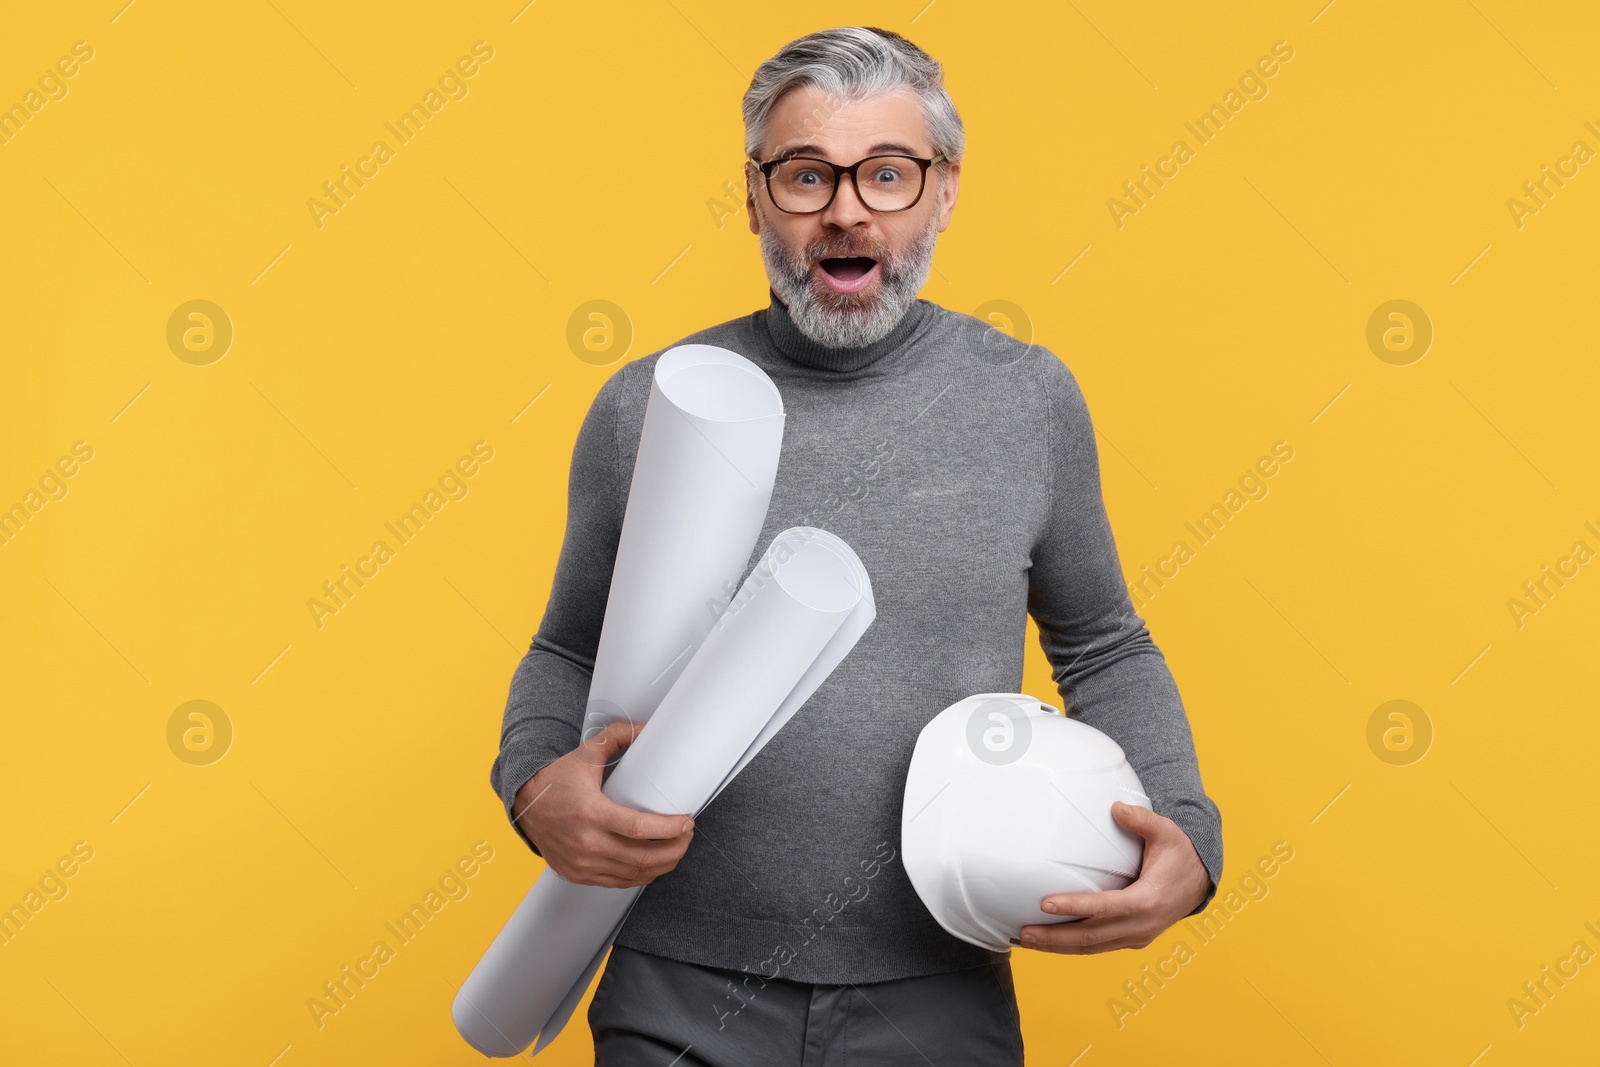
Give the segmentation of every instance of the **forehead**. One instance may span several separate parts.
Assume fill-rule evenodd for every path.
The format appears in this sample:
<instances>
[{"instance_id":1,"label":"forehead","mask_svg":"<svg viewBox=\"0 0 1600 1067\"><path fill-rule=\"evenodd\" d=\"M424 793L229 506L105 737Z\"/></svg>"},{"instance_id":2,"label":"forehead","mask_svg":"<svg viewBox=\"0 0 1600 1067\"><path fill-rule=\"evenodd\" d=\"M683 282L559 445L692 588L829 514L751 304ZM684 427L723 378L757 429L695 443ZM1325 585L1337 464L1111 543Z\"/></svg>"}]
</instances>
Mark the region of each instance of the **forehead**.
<instances>
[{"instance_id":1,"label":"forehead","mask_svg":"<svg viewBox=\"0 0 1600 1067\"><path fill-rule=\"evenodd\" d=\"M772 111L759 158L768 159L802 146L811 146L805 153L845 164L874 152L901 150L882 146L900 146L919 156L931 155L931 145L919 100L912 90L903 88L857 100L841 101L814 87L801 87L784 94Z\"/></svg>"}]
</instances>

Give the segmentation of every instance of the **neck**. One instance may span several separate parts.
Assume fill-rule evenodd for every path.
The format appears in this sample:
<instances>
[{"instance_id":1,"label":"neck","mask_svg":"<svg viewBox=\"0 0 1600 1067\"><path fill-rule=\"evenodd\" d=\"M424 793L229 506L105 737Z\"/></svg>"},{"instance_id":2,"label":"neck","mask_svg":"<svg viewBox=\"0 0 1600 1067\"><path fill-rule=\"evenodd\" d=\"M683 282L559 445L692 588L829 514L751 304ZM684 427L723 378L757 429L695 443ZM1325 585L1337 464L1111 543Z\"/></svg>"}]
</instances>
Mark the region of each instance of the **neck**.
<instances>
[{"instance_id":1,"label":"neck","mask_svg":"<svg viewBox=\"0 0 1600 1067\"><path fill-rule=\"evenodd\" d=\"M793 362L814 369L835 372L856 371L902 351L921 333L932 316L933 306L927 301L919 299L913 302L899 321L887 335L866 346L838 348L823 345L802 333L791 318L785 304L769 286L770 306L759 315L774 346Z\"/></svg>"}]
</instances>

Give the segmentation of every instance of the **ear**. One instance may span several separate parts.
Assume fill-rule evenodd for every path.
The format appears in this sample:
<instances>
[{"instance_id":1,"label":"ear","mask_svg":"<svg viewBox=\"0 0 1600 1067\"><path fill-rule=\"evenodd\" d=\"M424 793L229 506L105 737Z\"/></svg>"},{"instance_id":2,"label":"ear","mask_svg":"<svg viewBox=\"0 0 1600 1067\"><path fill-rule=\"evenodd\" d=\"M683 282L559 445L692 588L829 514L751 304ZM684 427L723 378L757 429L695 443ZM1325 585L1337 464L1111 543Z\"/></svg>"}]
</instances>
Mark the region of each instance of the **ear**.
<instances>
[{"instance_id":1,"label":"ear","mask_svg":"<svg viewBox=\"0 0 1600 1067\"><path fill-rule=\"evenodd\" d=\"M747 191L747 198L745 204L749 229L753 234L760 234L760 225L755 203L757 185L760 175L753 162L746 161L745 168Z\"/></svg>"},{"instance_id":2,"label":"ear","mask_svg":"<svg viewBox=\"0 0 1600 1067\"><path fill-rule=\"evenodd\" d=\"M955 163L950 165L942 196L940 199L938 232L944 232L947 228L951 219L958 194L961 163Z\"/></svg>"}]
</instances>

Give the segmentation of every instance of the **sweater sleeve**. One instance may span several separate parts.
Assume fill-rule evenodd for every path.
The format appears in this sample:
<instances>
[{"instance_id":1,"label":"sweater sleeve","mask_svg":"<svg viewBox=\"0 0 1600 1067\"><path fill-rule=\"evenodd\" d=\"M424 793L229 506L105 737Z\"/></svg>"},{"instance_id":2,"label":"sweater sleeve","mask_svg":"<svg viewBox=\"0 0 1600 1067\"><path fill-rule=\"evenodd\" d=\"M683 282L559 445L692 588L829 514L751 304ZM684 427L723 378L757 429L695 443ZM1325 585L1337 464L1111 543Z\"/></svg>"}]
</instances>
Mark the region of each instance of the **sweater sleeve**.
<instances>
[{"instance_id":1,"label":"sweater sleeve","mask_svg":"<svg viewBox=\"0 0 1600 1067\"><path fill-rule=\"evenodd\" d=\"M1190 914L1201 912L1216 894L1223 860L1220 811L1203 789L1187 715L1166 661L1131 604L1103 500L1096 442L1086 401L1073 374L1061 360L1046 350L1041 370L1047 422L1046 464L1052 492L1049 511L1033 551L1028 603L1067 714L1105 732L1122 747L1157 812L1175 822L1188 835L1212 882L1205 897Z\"/></svg>"},{"instance_id":2,"label":"sweater sleeve","mask_svg":"<svg viewBox=\"0 0 1600 1067\"><path fill-rule=\"evenodd\" d=\"M578 747L626 503L629 481L620 470L617 427L625 364L600 388L580 428L570 465L566 527L550 593L538 631L514 672L503 717L499 752L490 771L490 781L518 834L537 855L541 853L517 823L514 807L518 790L545 765Z\"/></svg>"}]
</instances>

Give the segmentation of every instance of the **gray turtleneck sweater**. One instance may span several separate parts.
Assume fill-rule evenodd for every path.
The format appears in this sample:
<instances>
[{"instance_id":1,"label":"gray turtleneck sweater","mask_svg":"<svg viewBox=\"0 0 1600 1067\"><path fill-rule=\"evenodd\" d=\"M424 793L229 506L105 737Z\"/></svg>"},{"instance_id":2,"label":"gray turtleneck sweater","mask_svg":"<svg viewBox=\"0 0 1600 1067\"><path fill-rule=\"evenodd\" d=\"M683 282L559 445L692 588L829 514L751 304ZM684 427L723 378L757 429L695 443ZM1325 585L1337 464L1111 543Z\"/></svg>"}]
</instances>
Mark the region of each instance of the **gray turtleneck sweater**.
<instances>
[{"instance_id":1,"label":"gray turtleneck sweater","mask_svg":"<svg viewBox=\"0 0 1600 1067\"><path fill-rule=\"evenodd\" d=\"M1215 893L1223 858L1220 813L1202 786L1187 716L1164 658L1130 603L1102 498L1096 443L1084 397L1070 369L1046 347L1018 342L970 316L918 299L886 338L861 349L829 349L802 335L770 289L771 305L682 339L731 349L761 366L779 388L787 415L775 489L751 563L785 527L827 528L853 546L871 577L878 615L856 647L791 720L697 819L695 838L677 868L645 889L616 942L620 945L689 962L811 982L860 984L988 963L991 953L946 934L920 902L898 859L903 788L918 732L938 711L975 692L1017 692L1022 682L1026 618L1031 612L1068 714L1107 732L1124 749L1158 813L1174 820L1191 839L1213 883L1201 910ZM620 367L600 388L579 431L572 458L566 531L543 620L512 680L491 782L510 815L518 788L543 766L577 746L652 374L661 350Z\"/></svg>"}]
</instances>

